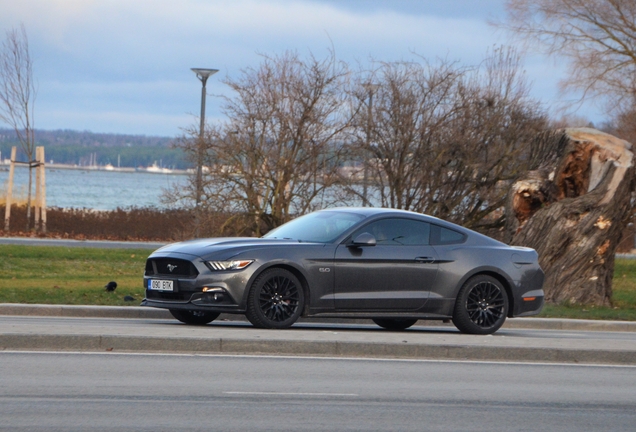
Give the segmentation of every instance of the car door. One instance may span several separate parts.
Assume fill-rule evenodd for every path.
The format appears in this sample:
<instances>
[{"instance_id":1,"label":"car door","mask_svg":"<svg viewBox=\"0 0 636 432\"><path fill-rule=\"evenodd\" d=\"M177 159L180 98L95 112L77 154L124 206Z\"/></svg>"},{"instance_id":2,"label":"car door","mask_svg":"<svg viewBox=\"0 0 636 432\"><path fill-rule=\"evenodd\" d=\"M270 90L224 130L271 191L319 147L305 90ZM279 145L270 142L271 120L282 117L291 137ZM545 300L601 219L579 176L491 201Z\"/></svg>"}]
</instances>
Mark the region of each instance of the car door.
<instances>
[{"instance_id":1,"label":"car door","mask_svg":"<svg viewBox=\"0 0 636 432\"><path fill-rule=\"evenodd\" d=\"M433 247L429 245L430 223L412 219L392 217L374 221L359 229L344 243L337 247L335 255L335 306L337 310L344 311L348 310L387 311L414 310L420 309L426 302L437 275L437 256ZM352 246L352 240L364 233L372 234L376 241L376 245Z\"/></svg>"}]
</instances>

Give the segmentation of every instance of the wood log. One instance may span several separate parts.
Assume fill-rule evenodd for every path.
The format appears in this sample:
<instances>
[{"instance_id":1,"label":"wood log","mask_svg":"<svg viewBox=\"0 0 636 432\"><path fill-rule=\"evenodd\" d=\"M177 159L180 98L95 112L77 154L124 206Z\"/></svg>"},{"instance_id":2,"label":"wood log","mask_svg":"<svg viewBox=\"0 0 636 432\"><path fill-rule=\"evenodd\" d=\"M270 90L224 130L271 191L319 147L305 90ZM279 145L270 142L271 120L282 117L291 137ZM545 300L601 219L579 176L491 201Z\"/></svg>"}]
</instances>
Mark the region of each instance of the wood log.
<instances>
[{"instance_id":1,"label":"wood log","mask_svg":"<svg viewBox=\"0 0 636 432\"><path fill-rule=\"evenodd\" d=\"M530 171L514 183L509 194L506 211L508 240L511 244L531 247L538 251L541 266L546 274L544 288L546 302L578 304L611 305L611 289L615 253L631 212L631 194L634 189L634 169L631 143L591 128L576 128L559 130L544 134L534 143L530 163Z\"/></svg>"}]
</instances>

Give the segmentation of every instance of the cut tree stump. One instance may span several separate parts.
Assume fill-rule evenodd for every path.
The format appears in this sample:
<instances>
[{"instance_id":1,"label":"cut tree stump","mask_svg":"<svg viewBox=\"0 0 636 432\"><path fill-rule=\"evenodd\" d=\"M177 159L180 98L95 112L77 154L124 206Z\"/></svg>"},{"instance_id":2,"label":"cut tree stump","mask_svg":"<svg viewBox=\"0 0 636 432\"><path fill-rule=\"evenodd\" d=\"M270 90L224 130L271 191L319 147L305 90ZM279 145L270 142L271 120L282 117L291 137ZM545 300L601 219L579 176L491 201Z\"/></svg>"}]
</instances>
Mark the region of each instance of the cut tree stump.
<instances>
[{"instance_id":1,"label":"cut tree stump","mask_svg":"<svg viewBox=\"0 0 636 432\"><path fill-rule=\"evenodd\" d=\"M632 211L631 199L634 183L633 155L630 143L594 129L584 128L571 128L542 134L533 145L530 160L531 171L514 183L509 194L506 211L508 241L512 244L531 247L538 251L540 263L546 275L544 286L546 302L578 304L611 305L612 283L615 253Z\"/></svg>"}]
</instances>

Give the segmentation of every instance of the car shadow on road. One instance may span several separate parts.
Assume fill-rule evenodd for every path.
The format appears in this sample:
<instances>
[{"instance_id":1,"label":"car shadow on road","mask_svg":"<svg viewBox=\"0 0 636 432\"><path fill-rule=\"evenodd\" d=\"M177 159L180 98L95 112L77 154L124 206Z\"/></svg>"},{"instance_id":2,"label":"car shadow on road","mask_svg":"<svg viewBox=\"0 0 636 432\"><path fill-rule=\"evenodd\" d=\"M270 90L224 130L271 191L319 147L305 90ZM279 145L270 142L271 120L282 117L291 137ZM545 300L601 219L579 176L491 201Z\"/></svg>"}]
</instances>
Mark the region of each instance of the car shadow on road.
<instances>
[{"instance_id":1,"label":"car shadow on road","mask_svg":"<svg viewBox=\"0 0 636 432\"><path fill-rule=\"evenodd\" d=\"M313 330L320 331L334 331L388 333L416 333L439 334L461 334L453 325L418 325L419 323L405 330L393 331L384 329L372 323L367 324L361 323L346 323L340 322L336 323L328 322L309 322L305 321L295 323L291 328L272 330L277 332L284 331L288 332ZM232 320L220 319L200 327L211 327L232 328L262 330L254 327L251 323L241 320ZM172 325L185 326L187 325L177 321L158 320L153 324L162 325Z\"/></svg>"}]
</instances>

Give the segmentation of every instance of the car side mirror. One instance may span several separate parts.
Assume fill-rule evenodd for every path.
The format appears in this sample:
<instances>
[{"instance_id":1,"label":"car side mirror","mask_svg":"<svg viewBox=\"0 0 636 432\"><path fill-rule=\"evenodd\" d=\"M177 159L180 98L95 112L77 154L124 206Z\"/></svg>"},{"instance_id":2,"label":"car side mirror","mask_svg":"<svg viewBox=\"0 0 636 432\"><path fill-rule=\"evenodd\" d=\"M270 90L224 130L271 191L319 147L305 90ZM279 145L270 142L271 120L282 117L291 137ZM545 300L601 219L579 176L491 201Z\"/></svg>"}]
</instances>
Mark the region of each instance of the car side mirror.
<instances>
[{"instance_id":1,"label":"car side mirror","mask_svg":"<svg viewBox=\"0 0 636 432\"><path fill-rule=\"evenodd\" d=\"M375 246L377 243L376 238L371 234L367 232L364 232L355 237L352 242L347 246L352 247L356 247Z\"/></svg>"}]
</instances>

